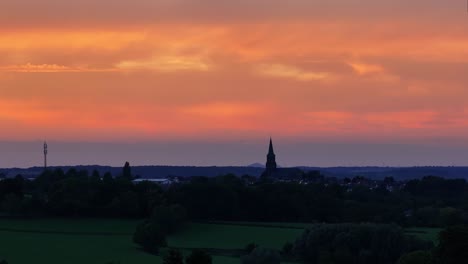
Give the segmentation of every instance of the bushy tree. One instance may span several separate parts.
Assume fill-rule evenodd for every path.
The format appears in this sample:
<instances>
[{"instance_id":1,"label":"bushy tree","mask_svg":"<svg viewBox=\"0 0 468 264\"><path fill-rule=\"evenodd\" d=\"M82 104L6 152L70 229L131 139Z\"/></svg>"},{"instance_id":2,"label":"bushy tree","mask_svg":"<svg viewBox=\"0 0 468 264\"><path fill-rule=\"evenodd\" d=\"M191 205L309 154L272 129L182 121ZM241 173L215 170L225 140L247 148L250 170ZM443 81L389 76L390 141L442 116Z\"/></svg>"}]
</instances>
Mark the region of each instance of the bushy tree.
<instances>
[{"instance_id":1,"label":"bushy tree","mask_svg":"<svg viewBox=\"0 0 468 264\"><path fill-rule=\"evenodd\" d=\"M1 209L6 212L12 215L16 215L21 213L22 209L22 202L21 198L17 195L13 193L10 193L6 195L4 199L1 203Z\"/></svg>"},{"instance_id":2,"label":"bushy tree","mask_svg":"<svg viewBox=\"0 0 468 264\"><path fill-rule=\"evenodd\" d=\"M242 257L241 259L241 263L244 264L279 264L281 261L281 257L278 251L276 250L257 247L248 255Z\"/></svg>"},{"instance_id":3,"label":"bushy tree","mask_svg":"<svg viewBox=\"0 0 468 264\"><path fill-rule=\"evenodd\" d=\"M161 186L152 182L145 181L134 184L135 191L138 195L139 206L144 216L151 216L155 207L160 206L163 202L165 198L165 194Z\"/></svg>"},{"instance_id":4,"label":"bushy tree","mask_svg":"<svg viewBox=\"0 0 468 264\"><path fill-rule=\"evenodd\" d=\"M249 254L258 247L258 245L252 242L245 246L245 250L247 253L248 254Z\"/></svg>"},{"instance_id":5,"label":"bushy tree","mask_svg":"<svg viewBox=\"0 0 468 264\"><path fill-rule=\"evenodd\" d=\"M360 224L342 224L338 225L317 225L305 231L301 237L296 241L294 249L296 255L307 263L314 264L326 263L345 264L394 264L402 254L412 251L431 248L430 244L422 242L417 239L405 236L404 231L400 227L392 225Z\"/></svg>"},{"instance_id":6,"label":"bushy tree","mask_svg":"<svg viewBox=\"0 0 468 264\"><path fill-rule=\"evenodd\" d=\"M186 219L185 209L178 205L171 205L169 206L160 206L155 208L151 217L137 227L133 237L133 241L141 246L146 251L152 253L158 253L159 247L166 245L166 236L175 232L180 228Z\"/></svg>"},{"instance_id":7,"label":"bushy tree","mask_svg":"<svg viewBox=\"0 0 468 264\"><path fill-rule=\"evenodd\" d=\"M179 205L166 205L164 206L158 206L154 208L151 216L150 221L157 223L162 229L166 234L171 234L175 232L180 229L187 219L187 214L185 208Z\"/></svg>"},{"instance_id":8,"label":"bushy tree","mask_svg":"<svg viewBox=\"0 0 468 264\"><path fill-rule=\"evenodd\" d=\"M440 232L439 237L439 244L436 250L436 260L437 264L454 264L465 263L468 259L468 226L456 226L454 227L450 227Z\"/></svg>"},{"instance_id":9,"label":"bushy tree","mask_svg":"<svg viewBox=\"0 0 468 264\"><path fill-rule=\"evenodd\" d=\"M0 181L0 200L5 198L3 197L9 194L13 194L21 198L23 197L24 187L25 187L25 183L24 179L20 176L16 176L15 178L7 178Z\"/></svg>"},{"instance_id":10,"label":"bushy tree","mask_svg":"<svg viewBox=\"0 0 468 264\"><path fill-rule=\"evenodd\" d=\"M164 257L163 260L163 264L183 264L184 262L182 253L178 250L174 249L170 249Z\"/></svg>"},{"instance_id":11,"label":"bushy tree","mask_svg":"<svg viewBox=\"0 0 468 264\"><path fill-rule=\"evenodd\" d=\"M132 179L132 174L130 165L128 161L127 161L124 166L122 170L122 177L126 179Z\"/></svg>"},{"instance_id":12,"label":"bushy tree","mask_svg":"<svg viewBox=\"0 0 468 264\"><path fill-rule=\"evenodd\" d=\"M166 234L158 224L150 221L146 221L137 226L136 230L133 236L133 241L138 244L146 251L153 254L157 254L160 247L167 245L166 238Z\"/></svg>"},{"instance_id":13,"label":"bushy tree","mask_svg":"<svg viewBox=\"0 0 468 264\"><path fill-rule=\"evenodd\" d=\"M198 250L193 250L191 254L186 258L186 264L212 264L212 258L209 254L202 250L200 250L196 249Z\"/></svg>"},{"instance_id":14,"label":"bushy tree","mask_svg":"<svg viewBox=\"0 0 468 264\"><path fill-rule=\"evenodd\" d=\"M433 260L431 252L427 251L425 251L419 250L421 251L416 251L408 253L404 255L398 260L397 264L432 264Z\"/></svg>"},{"instance_id":15,"label":"bushy tree","mask_svg":"<svg viewBox=\"0 0 468 264\"><path fill-rule=\"evenodd\" d=\"M292 254L294 245L292 243L288 242L284 244L281 252L283 255L288 256Z\"/></svg>"},{"instance_id":16,"label":"bushy tree","mask_svg":"<svg viewBox=\"0 0 468 264\"><path fill-rule=\"evenodd\" d=\"M118 205L115 209L119 214L123 216L130 217L138 216L138 215L140 211L138 197L137 193L133 191L122 192L118 197L116 197L118 202L117 205Z\"/></svg>"}]
</instances>

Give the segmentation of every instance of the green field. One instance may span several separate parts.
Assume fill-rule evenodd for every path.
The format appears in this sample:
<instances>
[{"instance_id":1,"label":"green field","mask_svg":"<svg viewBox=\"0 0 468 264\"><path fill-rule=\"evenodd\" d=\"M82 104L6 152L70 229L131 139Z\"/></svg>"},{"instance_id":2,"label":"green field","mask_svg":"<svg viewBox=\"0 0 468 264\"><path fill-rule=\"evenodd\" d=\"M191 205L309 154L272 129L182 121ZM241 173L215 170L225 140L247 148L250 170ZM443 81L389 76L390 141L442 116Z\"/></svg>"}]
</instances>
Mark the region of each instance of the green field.
<instances>
[{"instance_id":1,"label":"green field","mask_svg":"<svg viewBox=\"0 0 468 264\"><path fill-rule=\"evenodd\" d=\"M0 222L0 257L5 259L14 264L46 263L57 264L99 263L103 264L112 261L117 261L123 264L127 263L138 264L161 263L161 258L141 252L132 242L131 237L138 221L84 219L74 220L47 219L35 220L1 220ZM251 241L265 247L280 248L287 241L293 241L302 231L298 229L289 229L269 227L261 227L209 224L194 223L189 225L180 233L168 238L169 247L189 248L243 249ZM239 259L219 256L214 256L214 264L226 264L239 263Z\"/></svg>"},{"instance_id":2,"label":"green field","mask_svg":"<svg viewBox=\"0 0 468 264\"><path fill-rule=\"evenodd\" d=\"M47 263L52 264L76 264L80 263L103 264L114 261L124 264L156 264L162 262L160 257L150 255L143 252L131 241L132 234L139 221L129 220L111 220L79 219L73 220L53 219L17 220L0 219L0 259L4 258L13 264ZM301 226L307 226L307 224L258 223L191 223L183 231L168 238L169 246L183 249L185 254L189 252L191 248L199 248L227 250L243 249L248 243L253 242L263 247L280 249L287 242L293 242L302 232ZM435 240L439 229L409 229L411 233L425 239ZM239 259L230 257L214 256L214 264L230 264L239 263Z\"/></svg>"},{"instance_id":3,"label":"green field","mask_svg":"<svg viewBox=\"0 0 468 264\"><path fill-rule=\"evenodd\" d=\"M292 242L304 231L300 229L293 229L283 228L236 225L206 224L192 223L185 231L170 237L168 241L171 246L187 248L193 248L197 247L202 248L239 249L243 248L248 244L253 242L263 247L279 249L287 242Z\"/></svg>"},{"instance_id":4,"label":"green field","mask_svg":"<svg viewBox=\"0 0 468 264\"><path fill-rule=\"evenodd\" d=\"M257 226L261 227L263 226L281 228L293 229L297 228L302 230L314 224L306 223L281 223L269 222L265 223L251 222L212 222L214 223L223 224L247 226ZM416 228L406 228L405 233L409 235L413 235L420 238L424 240L432 241L434 244L438 244L438 238L439 232L443 230L440 228L432 228L418 227Z\"/></svg>"},{"instance_id":5,"label":"green field","mask_svg":"<svg viewBox=\"0 0 468 264\"><path fill-rule=\"evenodd\" d=\"M414 235L422 239L431 241L436 245L438 242L438 238L439 232L443 229L437 228L409 228L405 230L408 234Z\"/></svg>"}]
</instances>

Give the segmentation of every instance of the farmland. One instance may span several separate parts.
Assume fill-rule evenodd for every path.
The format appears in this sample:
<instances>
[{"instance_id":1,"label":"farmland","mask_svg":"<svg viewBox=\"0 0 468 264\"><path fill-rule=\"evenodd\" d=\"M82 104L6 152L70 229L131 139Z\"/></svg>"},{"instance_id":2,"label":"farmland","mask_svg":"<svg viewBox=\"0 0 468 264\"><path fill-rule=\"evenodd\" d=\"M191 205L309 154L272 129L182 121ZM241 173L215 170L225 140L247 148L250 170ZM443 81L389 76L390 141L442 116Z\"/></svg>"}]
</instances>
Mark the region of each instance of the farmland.
<instances>
[{"instance_id":1,"label":"farmland","mask_svg":"<svg viewBox=\"0 0 468 264\"><path fill-rule=\"evenodd\" d=\"M76 264L80 263L101 264L108 263L112 261L123 264L128 263L137 264L162 263L161 258L144 253L132 242L132 235L135 227L139 221L133 220L61 219L47 219L21 220L1 219L0 224L0 257L16 264L43 263L57 264L61 263ZM244 248L249 243L253 242L264 247L280 249L286 241L292 242L302 233L301 224L248 223L191 223L182 231L168 238L168 246L182 249L186 252L193 248L217 249L226 251ZM414 234L426 239L433 239L438 230L432 229L416 229ZM239 263L238 258L223 256L214 256L214 264L224 264Z\"/></svg>"},{"instance_id":2,"label":"farmland","mask_svg":"<svg viewBox=\"0 0 468 264\"><path fill-rule=\"evenodd\" d=\"M133 232L138 221L120 220L100 220L88 219L72 220L40 219L38 220L0 220L0 257L16 264L43 263L63 263L76 264L80 263L101 264L113 261L123 264L128 263L142 264L151 263L161 263L161 258L147 254L138 249L131 241ZM287 241L293 241L302 231L298 229L291 229L226 225L192 223L183 232L168 238L169 246L180 248L202 248L243 249L247 243L253 242L267 247L280 248ZM224 264L239 263L238 259L228 257L214 256L214 264Z\"/></svg>"}]
</instances>

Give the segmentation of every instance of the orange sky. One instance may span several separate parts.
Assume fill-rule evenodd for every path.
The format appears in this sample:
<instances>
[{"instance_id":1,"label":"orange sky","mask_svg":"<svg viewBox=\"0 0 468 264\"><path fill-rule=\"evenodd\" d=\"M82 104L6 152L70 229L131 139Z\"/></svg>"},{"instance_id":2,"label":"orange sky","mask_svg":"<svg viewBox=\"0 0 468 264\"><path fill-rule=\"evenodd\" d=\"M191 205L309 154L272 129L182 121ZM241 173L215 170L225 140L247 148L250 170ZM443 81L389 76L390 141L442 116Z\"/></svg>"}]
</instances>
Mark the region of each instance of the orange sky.
<instances>
[{"instance_id":1,"label":"orange sky","mask_svg":"<svg viewBox=\"0 0 468 264\"><path fill-rule=\"evenodd\" d=\"M62 141L105 141L202 140L263 139L271 135L282 138L370 141L452 138L468 139L468 20L465 1L404 0L390 1L351 0L233 1L145 0L55 1L18 0L0 2L0 136L0 141L35 140L45 138Z\"/></svg>"}]
</instances>

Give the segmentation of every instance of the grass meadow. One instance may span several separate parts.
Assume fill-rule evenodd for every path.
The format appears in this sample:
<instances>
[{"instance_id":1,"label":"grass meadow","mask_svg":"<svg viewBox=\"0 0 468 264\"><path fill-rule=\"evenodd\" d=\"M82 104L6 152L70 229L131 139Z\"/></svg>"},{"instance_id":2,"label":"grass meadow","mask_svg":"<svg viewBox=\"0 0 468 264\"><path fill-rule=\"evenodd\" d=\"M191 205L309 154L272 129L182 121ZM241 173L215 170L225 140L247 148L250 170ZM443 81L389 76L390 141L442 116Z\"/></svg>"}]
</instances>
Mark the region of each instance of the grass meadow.
<instances>
[{"instance_id":1,"label":"grass meadow","mask_svg":"<svg viewBox=\"0 0 468 264\"><path fill-rule=\"evenodd\" d=\"M95 264L105 264L111 262L123 264L157 264L162 262L161 257L150 255L141 251L132 241L132 234L139 221L131 220L85 219L44 219L24 220L0 219L0 259L5 259L12 264L49 263L50 264L80 264L84 263ZM168 238L168 246L182 249L184 253L189 253L192 248L197 248L227 250L243 249L247 244L253 242L263 247L281 249L285 242L292 242L300 235L305 224L245 223L191 223L183 231ZM432 240L436 239L439 229L411 229L410 232L425 239ZM239 264L239 259L234 257L218 256L213 256L214 264Z\"/></svg>"}]
</instances>

